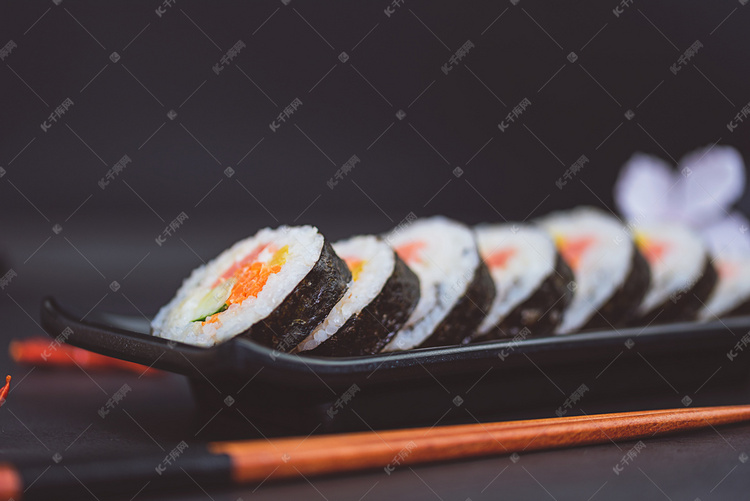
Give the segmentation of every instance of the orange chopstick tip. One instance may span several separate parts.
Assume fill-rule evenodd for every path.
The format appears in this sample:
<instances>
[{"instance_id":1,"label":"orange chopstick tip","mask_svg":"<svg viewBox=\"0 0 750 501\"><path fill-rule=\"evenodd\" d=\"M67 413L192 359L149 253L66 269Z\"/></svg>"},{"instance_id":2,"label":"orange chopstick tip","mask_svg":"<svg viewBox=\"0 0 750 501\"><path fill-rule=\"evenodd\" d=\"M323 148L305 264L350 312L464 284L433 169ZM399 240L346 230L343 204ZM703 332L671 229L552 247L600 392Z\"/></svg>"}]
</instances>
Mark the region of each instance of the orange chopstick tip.
<instances>
[{"instance_id":1,"label":"orange chopstick tip","mask_svg":"<svg viewBox=\"0 0 750 501\"><path fill-rule=\"evenodd\" d=\"M161 371L139 364L99 354L61 342L57 340L40 337L33 337L20 340L11 340L9 347L9 353L13 361L19 364L36 366L55 367L73 367L77 366L89 370L108 370L113 369L130 371L142 375L152 375L161 374Z\"/></svg>"},{"instance_id":2,"label":"orange chopstick tip","mask_svg":"<svg viewBox=\"0 0 750 501\"><path fill-rule=\"evenodd\" d=\"M0 390L0 407L5 403L9 390L10 385L11 377L12 376L8 375L6 377L6 382L4 386Z\"/></svg>"}]
</instances>

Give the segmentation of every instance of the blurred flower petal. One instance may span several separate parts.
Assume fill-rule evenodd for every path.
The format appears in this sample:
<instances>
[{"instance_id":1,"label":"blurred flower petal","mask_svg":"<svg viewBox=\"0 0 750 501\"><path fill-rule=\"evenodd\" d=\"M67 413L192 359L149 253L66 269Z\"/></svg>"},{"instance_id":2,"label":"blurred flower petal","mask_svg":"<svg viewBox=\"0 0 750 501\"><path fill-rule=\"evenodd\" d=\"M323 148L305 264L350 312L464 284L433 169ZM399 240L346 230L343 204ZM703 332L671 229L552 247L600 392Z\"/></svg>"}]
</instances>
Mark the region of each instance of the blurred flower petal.
<instances>
[{"instance_id":1,"label":"blurred flower petal","mask_svg":"<svg viewBox=\"0 0 750 501\"><path fill-rule=\"evenodd\" d=\"M750 256L750 223L744 215L736 211L704 228L701 232L713 256L722 261L730 261L746 259Z\"/></svg>"},{"instance_id":2,"label":"blurred flower petal","mask_svg":"<svg viewBox=\"0 0 750 501\"><path fill-rule=\"evenodd\" d=\"M638 221L642 220L659 221L672 218L673 211L669 204L670 192L675 182L674 170L665 162L657 157L641 153L635 153L621 170L614 188L614 198L617 206L622 215L629 221Z\"/></svg>"},{"instance_id":3,"label":"blurred flower petal","mask_svg":"<svg viewBox=\"0 0 750 501\"><path fill-rule=\"evenodd\" d=\"M684 221L695 227L703 227L713 222L727 217L730 208L743 194L745 187L745 176L743 158L734 148L726 146L699 149L688 154L680 162L678 174L684 176L684 181L675 187L673 199Z\"/></svg>"}]
</instances>

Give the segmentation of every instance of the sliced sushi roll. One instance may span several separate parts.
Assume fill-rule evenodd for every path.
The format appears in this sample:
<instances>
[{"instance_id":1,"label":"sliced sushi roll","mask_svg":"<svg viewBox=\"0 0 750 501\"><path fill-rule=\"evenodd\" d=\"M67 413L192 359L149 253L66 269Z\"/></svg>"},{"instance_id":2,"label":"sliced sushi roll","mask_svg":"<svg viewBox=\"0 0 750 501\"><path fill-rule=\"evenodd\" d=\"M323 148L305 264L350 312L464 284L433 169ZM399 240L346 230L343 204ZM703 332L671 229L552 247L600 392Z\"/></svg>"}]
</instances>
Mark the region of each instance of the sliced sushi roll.
<instances>
[{"instance_id":1,"label":"sliced sushi roll","mask_svg":"<svg viewBox=\"0 0 750 501\"><path fill-rule=\"evenodd\" d=\"M420 278L420 300L405 325L383 351L405 350L410 348L459 344L470 337L486 315L495 294L495 288L491 277L479 254L473 233L467 226L443 217L438 216L415 221L405 229L395 232L387 238L399 255Z\"/></svg>"},{"instance_id":2,"label":"sliced sushi roll","mask_svg":"<svg viewBox=\"0 0 750 501\"><path fill-rule=\"evenodd\" d=\"M706 321L726 317L750 315L750 259L719 259L715 261L715 266L718 276L718 283L709 297L698 313L698 319Z\"/></svg>"},{"instance_id":3,"label":"sliced sushi roll","mask_svg":"<svg viewBox=\"0 0 750 501\"><path fill-rule=\"evenodd\" d=\"M565 334L581 330L599 328L609 328L620 325L631 316L643 299L651 279L650 269L628 232L617 219L600 210L588 207L583 207L569 211L553 213L540 220L541 225L551 233L561 254L574 273L574 296L556 333Z\"/></svg>"},{"instance_id":4,"label":"sliced sushi roll","mask_svg":"<svg viewBox=\"0 0 750 501\"><path fill-rule=\"evenodd\" d=\"M545 231L532 225L496 224L476 226L475 232L480 253L494 281L496 294L488 314L478 328L473 342L515 336L524 328L528 328L533 335L544 335L552 333L562 321L563 314L573 297L573 293L567 286L573 279L573 274L558 252L553 241Z\"/></svg>"},{"instance_id":5,"label":"sliced sushi roll","mask_svg":"<svg viewBox=\"0 0 750 501\"><path fill-rule=\"evenodd\" d=\"M746 233L750 223L745 216L737 212L733 212L727 217L703 229L701 234L708 248L718 275L718 282L705 305L701 309L698 315L699 320L713 320L717 318L745 315L750 315L750 236Z\"/></svg>"},{"instance_id":6,"label":"sliced sushi roll","mask_svg":"<svg viewBox=\"0 0 750 501\"><path fill-rule=\"evenodd\" d=\"M718 277L706 247L701 238L687 227L676 223L663 223L638 227L634 232L637 244L648 261L652 274L652 282L636 313L639 324L688 320L694 319L714 288Z\"/></svg>"},{"instance_id":7,"label":"sliced sushi roll","mask_svg":"<svg viewBox=\"0 0 750 501\"><path fill-rule=\"evenodd\" d=\"M348 265L352 274L352 281L347 291L324 320L297 348L298 352L321 356L347 356L378 354L404 324L416 306L420 295L419 280L414 272L403 262L389 245L377 236L359 236L332 244L334 249Z\"/></svg>"},{"instance_id":8,"label":"sliced sushi roll","mask_svg":"<svg viewBox=\"0 0 750 501\"><path fill-rule=\"evenodd\" d=\"M264 228L254 236L238 242L205 265L195 269L182 285L173 299L159 311L152 323L152 335L198 346L208 347L242 335L277 351L290 352L318 326L344 294L351 279L351 273L344 261L339 258L323 235L313 226L289 227L283 226L277 229Z\"/></svg>"}]
</instances>

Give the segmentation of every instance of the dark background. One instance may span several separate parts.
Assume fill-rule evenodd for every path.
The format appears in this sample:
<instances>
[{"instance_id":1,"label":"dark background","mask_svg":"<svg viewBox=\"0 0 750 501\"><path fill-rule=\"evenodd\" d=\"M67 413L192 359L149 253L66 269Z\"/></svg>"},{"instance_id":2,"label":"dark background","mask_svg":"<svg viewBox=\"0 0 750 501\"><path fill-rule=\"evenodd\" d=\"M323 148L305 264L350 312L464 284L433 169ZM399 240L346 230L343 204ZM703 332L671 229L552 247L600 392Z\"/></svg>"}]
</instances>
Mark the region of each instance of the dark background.
<instances>
[{"instance_id":1,"label":"dark background","mask_svg":"<svg viewBox=\"0 0 750 501\"><path fill-rule=\"evenodd\" d=\"M0 48L12 39L18 46L0 63L0 273L12 269L17 275L0 294L4 339L44 334L37 322L38 303L48 293L82 314L94 310L149 316L173 294L183 275L227 246L265 225L313 223L334 240L353 233L386 231L412 212L419 216L441 213L468 222L528 219L552 210L584 203L612 207L611 189L620 166L635 151L651 152L673 163L693 148L719 143L733 145L750 159L750 123L729 132L726 124L748 103L750 8L737 1L634 3L613 14L618 2L406 2L385 15L386 2L175 2L59 2L1 2L0 6ZM516 465L491 490L480 491L510 461L484 461L401 472L396 484L430 497L436 489L445 497L476 499L494 493L586 499L600 489L610 498L630 487L655 495L708 499L740 488L737 455L748 443L747 427L720 435L713 432L649 443L654 455L624 477L612 478L611 467L624 454L612 445L529 455L526 473ZM184 379L167 379L160 394L141 378L128 405L131 413L102 423L95 411L128 378L71 372L64 376L16 367L2 357L16 384L2 416L4 452L154 447L134 423L147 422L157 441L168 443L184 435L184 429L171 423L193 412ZM328 497L358 498L374 483L373 495L393 495L392 484L366 476L316 482ZM297 97L303 105L274 133L268 125ZM497 126L525 97L532 105L503 133ZM332 190L325 184L353 154L361 160ZM554 184L582 154L590 160L561 190ZM97 184L124 154L133 161L102 190ZM211 69L238 40L247 46L217 75ZM446 76L440 69L467 40L475 46ZM696 40L704 46L675 76L669 69ZM189 218L161 247L154 240L183 211ZM75 104L44 133L41 123L68 97ZM268 495L303 495L292 486L264 491ZM149 409L166 401L170 412L156 416ZM680 460L686 476L677 476L670 465ZM680 407L679 396L655 405ZM624 401L622 409L644 405ZM318 495L305 483L305 495ZM564 462L570 469L555 474Z\"/></svg>"},{"instance_id":2,"label":"dark background","mask_svg":"<svg viewBox=\"0 0 750 501\"><path fill-rule=\"evenodd\" d=\"M611 187L619 167L635 150L650 152L674 162L691 149L719 142L750 152L750 127L742 125L732 133L725 126L748 101L748 13L739 2L663 2L649 7L633 4L615 17L616 2L522 2L514 6L509 2L419 2L400 5L389 18L383 12L386 2L325 2L174 3L158 18L154 2L134 6L125 2L4 2L0 9L0 43L12 39L19 46L3 61L0 163L8 172L2 181L2 207L38 220L40 216L23 195L53 222L66 218L90 196L77 215L120 214L157 232L163 225L146 204L168 221L183 210L191 217L258 217L263 224L294 221L324 224L330 214L345 212L376 220L383 230L412 210L418 215L442 213L467 221L525 218L540 203L539 212L580 203L611 203ZM560 190L554 183L581 154L591 159L574 181ZM103 191L96 184L124 154L134 161ZM352 154L362 160L332 191L325 184ZM303 106L274 133L268 124L296 97ZM76 104L46 132L39 124L68 97ZM218 76L211 67L240 39L247 45ZM504 132L497 124L525 97L533 104ZM696 39L704 46L675 76L669 69ZM440 68L469 39L475 46L447 76ZM237 171L230 179L222 173L227 166ZM456 166L466 172L458 179L451 173ZM337 57L343 52L350 57L344 64Z\"/></svg>"},{"instance_id":3,"label":"dark background","mask_svg":"<svg viewBox=\"0 0 750 501\"><path fill-rule=\"evenodd\" d=\"M64 1L58 5L51 2L5 2L0 7L0 44L12 39L18 46L5 58L0 76L0 165L6 171L0 181L4 254L21 282L32 283L39 274L93 279L103 287L88 294L85 307L90 308L116 279L125 294L137 279L158 273L164 283L154 304L143 303L132 288L129 298L148 315L168 299L186 271L264 225L315 223L333 240L356 232L379 232L391 228L412 211L419 216L441 213L467 222L524 220L557 208L586 203L613 208L611 192L619 168L635 150L649 152L675 163L689 150L712 144L731 144L750 157L750 123L728 131L727 124L750 100L746 88L750 76L748 12L740 2L663 2L653 6L628 5L616 16L616 2L496 2L399 4L388 17L385 2L307 4L300 2L130 4ZM189 219L162 247L154 242L170 222L183 211ZM582 154L590 160L561 190L554 184ZM268 125L296 98L303 105L274 133ZM440 69L467 40L475 46L446 76ZM133 160L102 190L97 184L124 154ZM45 132L40 124L68 97L75 104ZM361 160L332 190L326 184L353 154ZM217 75L212 69L238 40L247 46ZM696 40L703 46L675 76L669 69ZM525 98L532 103L503 133L497 125ZM68 270L45 267L66 255Z\"/></svg>"}]
</instances>

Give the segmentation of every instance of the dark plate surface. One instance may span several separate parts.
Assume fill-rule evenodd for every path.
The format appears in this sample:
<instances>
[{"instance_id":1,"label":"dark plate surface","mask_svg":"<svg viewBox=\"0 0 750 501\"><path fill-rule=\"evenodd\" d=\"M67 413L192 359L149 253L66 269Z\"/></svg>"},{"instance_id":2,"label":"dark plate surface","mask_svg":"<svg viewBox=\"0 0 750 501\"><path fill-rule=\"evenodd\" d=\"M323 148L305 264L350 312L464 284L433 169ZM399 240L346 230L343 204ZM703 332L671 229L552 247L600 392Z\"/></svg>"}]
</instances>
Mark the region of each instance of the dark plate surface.
<instances>
[{"instance_id":1,"label":"dark plate surface","mask_svg":"<svg viewBox=\"0 0 750 501\"><path fill-rule=\"evenodd\" d=\"M280 353L239 337L212 348L200 348L149 336L146 320L106 314L80 321L50 297L42 303L41 325L54 338L70 327L67 343L103 354L189 376L200 410L209 414L234 402L236 393L254 394L257 398L243 410L273 431L277 427L287 430L308 430L311 423L321 424L321 430L362 429L368 426L391 427L434 424L442 415L450 422L464 401L471 400L477 419L501 419L523 408L548 408L550 415L563 415L579 399L594 400L611 399L626 395L675 391L674 387L704 383L730 385L746 381L749 367L743 363L731 363L730 352L750 326L750 316L705 323L686 323L590 332L572 335L489 342L474 345L433 348L353 358L323 358ZM656 386L643 374L655 372L666 382L663 387ZM718 365L725 369L709 378ZM349 406L355 413L338 413ZM409 413L392 411L407 406Z\"/></svg>"}]
</instances>

